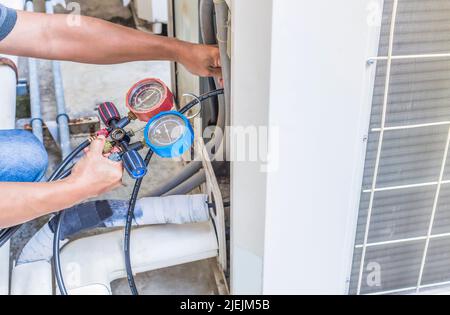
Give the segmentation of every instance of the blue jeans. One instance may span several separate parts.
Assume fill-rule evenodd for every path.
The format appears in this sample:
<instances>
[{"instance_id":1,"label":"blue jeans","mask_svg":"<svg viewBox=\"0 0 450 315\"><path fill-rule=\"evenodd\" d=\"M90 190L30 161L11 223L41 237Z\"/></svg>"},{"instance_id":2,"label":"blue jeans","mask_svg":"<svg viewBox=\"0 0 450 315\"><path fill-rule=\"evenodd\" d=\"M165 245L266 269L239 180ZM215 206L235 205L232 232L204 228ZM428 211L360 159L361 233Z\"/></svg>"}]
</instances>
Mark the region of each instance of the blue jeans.
<instances>
[{"instance_id":1,"label":"blue jeans","mask_svg":"<svg viewBox=\"0 0 450 315\"><path fill-rule=\"evenodd\" d=\"M0 130L0 182L37 182L41 180L45 174L48 164L48 156L44 147L40 141L31 133L23 130Z\"/></svg>"}]
</instances>

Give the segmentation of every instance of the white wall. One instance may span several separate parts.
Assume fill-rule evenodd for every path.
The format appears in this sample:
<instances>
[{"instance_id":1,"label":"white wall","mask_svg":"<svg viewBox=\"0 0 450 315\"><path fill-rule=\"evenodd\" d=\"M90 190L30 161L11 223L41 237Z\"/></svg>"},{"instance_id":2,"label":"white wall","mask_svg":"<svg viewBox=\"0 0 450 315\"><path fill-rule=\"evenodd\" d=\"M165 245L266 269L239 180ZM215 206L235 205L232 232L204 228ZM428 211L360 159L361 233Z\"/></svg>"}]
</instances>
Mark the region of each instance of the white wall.
<instances>
[{"instance_id":1,"label":"white wall","mask_svg":"<svg viewBox=\"0 0 450 315\"><path fill-rule=\"evenodd\" d=\"M270 79L271 22L272 0L239 0L233 1L232 26L233 53L232 64L232 110L231 125L236 126L267 126L270 91ZM258 162L232 162L231 193L233 208L231 216L231 289L233 294L262 294L262 276L264 252L264 241L266 180L266 174L259 171L264 164ZM231 156L235 156L237 148L235 139L231 136Z\"/></svg>"},{"instance_id":2,"label":"white wall","mask_svg":"<svg viewBox=\"0 0 450 315\"><path fill-rule=\"evenodd\" d=\"M270 142L270 150L280 149L279 169L267 174L261 173L258 163L232 163L233 238L232 245L232 293L269 294L345 294L350 270L365 149L365 139L370 111L370 83L373 79L373 71L366 63L367 57L376 54L378 27L368 24L368 1L354 0L321 0L311 1L285 0L259 1L233 1L233 124L243 126L265 123L280 133L280 142Z\"/></svg>"}]
</instances>

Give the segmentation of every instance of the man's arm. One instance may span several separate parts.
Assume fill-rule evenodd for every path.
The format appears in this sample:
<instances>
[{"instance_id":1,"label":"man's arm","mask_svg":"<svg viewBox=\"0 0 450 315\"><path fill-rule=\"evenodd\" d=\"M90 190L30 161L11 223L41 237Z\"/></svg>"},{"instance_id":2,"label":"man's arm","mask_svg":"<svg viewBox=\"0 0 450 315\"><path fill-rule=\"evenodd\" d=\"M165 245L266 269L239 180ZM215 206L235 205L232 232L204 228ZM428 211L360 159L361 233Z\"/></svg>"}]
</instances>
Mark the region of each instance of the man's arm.
<instances>
[{"instance_id":1,"label":"man's arm","mask_svg":"<svg viewBox=\"0 0 450 315\"><path fill-rule=\"evenodd\" d=\"M99 19L81 16L79 25L73 27L69 24L67 15L50 15L18 11L16 24L13 30L4 40L0 41L0 53L54 60L64 60L84 63L99 64L112 64L135 61L154 60L165 60L178 62L184 65L192 73L202 76L221 76L219 50L213 46L198 45L180 41L176 39L153 35L104 21Z\"/></svg>"},{"instance_id":2,"label":"man's arm","mask_svg":"<svg viewBox=\"0 0 450 315\"><path fill-rule=\"evenodd\" d=\"M69 208L87 199L96 197L121 185L121 182L123 173L122 164L111 161L104 157L102 153L105 142L104 137L93 141L84 158L78 162L73 171L71 176L64 180L52 183L0 183L0 190L2 193L2 201L0 204L0 228L14 226L57 211Z\"/></svg>"}]
</instances>

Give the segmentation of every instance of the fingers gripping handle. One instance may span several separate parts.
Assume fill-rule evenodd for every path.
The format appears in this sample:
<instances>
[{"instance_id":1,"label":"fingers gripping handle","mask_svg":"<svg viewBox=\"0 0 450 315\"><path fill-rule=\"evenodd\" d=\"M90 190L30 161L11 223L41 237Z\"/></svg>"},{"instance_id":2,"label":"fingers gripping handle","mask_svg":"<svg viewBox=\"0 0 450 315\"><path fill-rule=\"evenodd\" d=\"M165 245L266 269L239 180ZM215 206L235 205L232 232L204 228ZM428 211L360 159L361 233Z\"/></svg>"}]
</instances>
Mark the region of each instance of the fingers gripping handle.
<instances>
[{"instance_id":1,"label":"fingers gripping handle","mask_svg":"<svg viewBox=\"0 0 450 315\"><path fill-rule=\"evenodd\" d=\"M98 110L101 119L106 126L110 127L112 121L119 121L121 118L118 110L114 104L110 102L106 102L99 105Z\"/></svg>"}]
</instances>

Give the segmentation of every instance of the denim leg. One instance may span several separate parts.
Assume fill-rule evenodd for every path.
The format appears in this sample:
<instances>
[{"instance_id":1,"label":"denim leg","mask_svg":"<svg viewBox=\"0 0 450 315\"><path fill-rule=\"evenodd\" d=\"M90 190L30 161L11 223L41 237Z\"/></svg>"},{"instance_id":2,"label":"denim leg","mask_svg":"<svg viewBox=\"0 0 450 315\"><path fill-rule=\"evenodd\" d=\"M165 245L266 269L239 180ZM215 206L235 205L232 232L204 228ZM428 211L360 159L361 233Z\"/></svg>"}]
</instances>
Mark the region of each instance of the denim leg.
<instances>
[{"instance_id":1,"label":"denim leg","mask_svg":"<svg viewBox=\"0 0 450 315\"><path fill-rule=\"evenodd\" d=\"M22 130L0 130L0 182L36 182L42 179L46 171L48 164L48 156L43 145L32 133Z\"/></svg>"}]
</instances>

